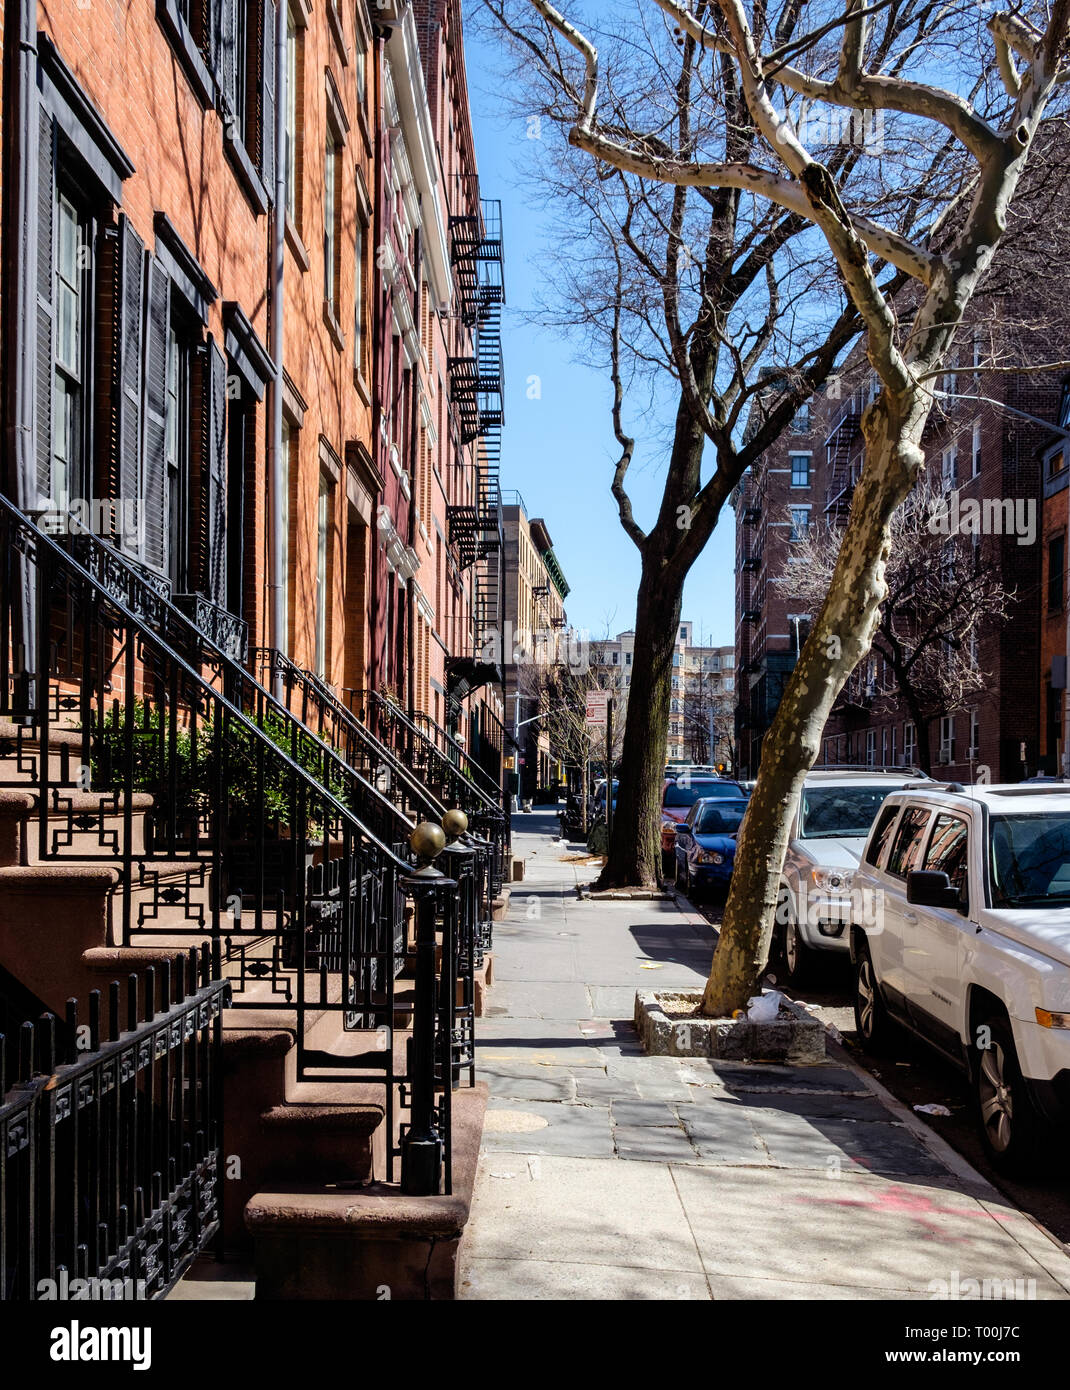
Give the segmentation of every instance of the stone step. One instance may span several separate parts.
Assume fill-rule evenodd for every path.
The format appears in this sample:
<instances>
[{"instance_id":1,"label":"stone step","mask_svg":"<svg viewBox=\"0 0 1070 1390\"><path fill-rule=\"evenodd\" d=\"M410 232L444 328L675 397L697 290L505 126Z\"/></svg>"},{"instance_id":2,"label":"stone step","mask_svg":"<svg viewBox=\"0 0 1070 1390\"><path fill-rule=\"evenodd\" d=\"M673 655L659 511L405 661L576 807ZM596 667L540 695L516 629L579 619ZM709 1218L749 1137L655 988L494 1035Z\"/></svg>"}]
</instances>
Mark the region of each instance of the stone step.
<instances>
[{"instance_id":1,"label":"stone step","mask_svg":"<svg viewBox=\"0 0 1070 1390\"><path fill-rule=\"evenodd\" d=\"M459 1247L469 1218L487 1096L485 1083L458 1091L453 1096L453 1173L452 1196L408 1196L399 1184L375 1183L358 1192L333 1190L307 1182L256 1191L245 1207L245 1224L254 1241L257 1300L419 1300L456 1298Z\"/></svg>"},{"instance_id":2,"label":"stone step","mask_svg":"<svg viewBox=\"0 0 1070 1390\"><path fill-rule=\"evenodd\" d=\"M135 856L145 853L145 818L155 802L149 794L135 793L128 798L131 817L128 845L124 813L127 803L119 794L63 789L47 797L44 817L45 835L44 853L41 844L41 799L36 792L7 788L0 789L0 867L66 862L101 863L121 859L127 850Z\"/></svg>"}]
</instances>

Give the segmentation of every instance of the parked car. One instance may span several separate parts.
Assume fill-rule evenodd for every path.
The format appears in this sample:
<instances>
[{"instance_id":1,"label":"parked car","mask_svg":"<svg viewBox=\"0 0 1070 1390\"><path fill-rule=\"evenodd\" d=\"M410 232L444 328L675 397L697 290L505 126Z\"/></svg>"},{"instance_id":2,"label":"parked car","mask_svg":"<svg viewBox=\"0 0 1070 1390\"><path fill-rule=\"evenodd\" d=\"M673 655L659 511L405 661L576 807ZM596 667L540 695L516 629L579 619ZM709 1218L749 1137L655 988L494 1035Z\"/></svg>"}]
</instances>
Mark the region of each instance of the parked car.
<instances>
[{"instance_id":1,"label":"parked car","mask_svg":"<svg viewBox=\"0 0 1070 1390\"><path fill-rule=\"evenodd\" d=\"M791 830L778 905L774 945L777 958L777 973L790 984L803 985L835 952L845 959L849 949L853 873L859 863L870 828L888 793L918 779L916 774L904 771L823 769L808 773Z\"/></svg>"},{"instance_id":2,"label":"parked car","mask_svg":"<svg viewBox=\"0 0 1070 1390\"><path fill-rule=\"evenodd\" d=\"M665 877L675 874L676 854L676 827L685 820L690 809L697 801L707 797L745 798L745 794L737 781L716 777L698 777L686 773L677 778L666 780L663 790L661 829L662 866Z\"/></svg>"},{"instance_id":3,"label":"parked car","mask_svg":"<svg viewBox=\"0 0 1070 1390\"><path fill-rule=\"evenodd\" d=\"M675 827L675 882L689 895L707 889L727 888L733 868L737 835L748 804L744 797L730 798L717 796L702 798L692 805L684 821Z\"/></svg>"},{"instance_id":4,"label":"parked car","mask_svg":"<svg viewBox=\"0 0 1070 1390\"><path fill-rule=\"evenodd\" d=\"M604 778L598 780L592 794L590 812L593 819L606 818L606 790L607 782ZM613 809L616 809L619 787L619 780L613 779Z\"/></svg>"},{"instance_id":5,"label":"parked car","mask_svg":"<svg viewBox=\"0 0 1070 1390\"><path fill-rule=\"evenodd\" d=\"M963 1068L971 1078L984 1145L993 1166L1008 1172L1028 1172L1063 1152L1070 1109L1070 793L1065 786L1021 785L960 787L957 783L907 787L891 795L871 829L856 880L873 908L853 920L849 937L855 982L855 1014L860 1039L867 1048L881 1049L894 1023L903 1024Z\"/></svg>"}]
</instances>

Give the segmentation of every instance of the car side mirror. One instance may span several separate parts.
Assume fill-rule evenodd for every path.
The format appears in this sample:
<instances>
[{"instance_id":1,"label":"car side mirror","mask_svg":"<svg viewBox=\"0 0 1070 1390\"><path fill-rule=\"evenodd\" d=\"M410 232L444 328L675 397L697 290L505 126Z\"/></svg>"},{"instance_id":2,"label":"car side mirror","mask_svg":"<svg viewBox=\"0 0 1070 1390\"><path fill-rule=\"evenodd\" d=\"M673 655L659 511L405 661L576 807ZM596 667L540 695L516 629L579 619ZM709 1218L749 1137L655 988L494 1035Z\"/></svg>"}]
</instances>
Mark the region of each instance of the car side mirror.
<instances>
[{"instance_id":1,"label":"car side mirror","mask_svg":"<svg viewBox=\"0 0 1070 1390\"><path fill-rule=\"evenodd\" d=\"M677 836L682 838L690 835L690 828L685 824L681 824L676 827L676 832Z\"/></svg>"},{"instance_id":2,"label":"car side mirror","mask_svg":"<svg viewBox=\"0 0 1070 1390\"><path fill-rule=\"evenodd\" d=\"M949 875L940 871L912 871L907 874L906 887L908 904L955 910L960 909L961 901L959 890L951 886Z\"/></svg>"}]
</instances>

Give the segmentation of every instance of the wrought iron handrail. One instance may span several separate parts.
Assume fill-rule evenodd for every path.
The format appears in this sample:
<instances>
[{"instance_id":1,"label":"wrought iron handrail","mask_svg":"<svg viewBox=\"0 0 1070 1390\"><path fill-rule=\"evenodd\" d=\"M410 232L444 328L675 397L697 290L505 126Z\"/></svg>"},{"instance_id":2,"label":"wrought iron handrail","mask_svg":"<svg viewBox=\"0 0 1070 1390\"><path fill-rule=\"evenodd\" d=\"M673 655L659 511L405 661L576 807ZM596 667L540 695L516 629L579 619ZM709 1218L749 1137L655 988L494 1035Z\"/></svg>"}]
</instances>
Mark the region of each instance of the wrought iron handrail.
<instances>
[{"instance_id":1,"label":"wrought iron handrail","mask_svg":"<svg viewBox=\"0 0 1070 1390\"><path fill-rule=\"evenodd\" d=\"M451 794L465 810L480 810L498 814L502 809L496 798L479 787L465 771L451 760L431 737L413 721L401 707L378 692L365 690L348 690L351 709L354 702L358 702L371 717L374 731L376 725L380 725L392 733L394 729L400 729L406 737L407 750L415 762L421 752L429 769L442 785L451 788Z\"/></svg>"},{"instance_id":2,"label":"wrought iron handrail","mask_svg":"<svg viewBox=\"0 0 1070 1390\"><path fill-rule=\"evenodd\" d=\"M313 674L302 669L277 648L253 648L250 657L260 674L259 684L264 688L273 687L276 679L281 680L285 692L298 692L300 699L299 719L337 750L341 749L345 761L353 767L355 753L374 775L382 766L395 786L400 787L414 812L439 822L448 809L410 770L388 745L374 736L321 680Z\"/></svg>"},{"instance_id":3,"label":"wrought iron handrail","mask_svg":"<svg viewBox=\"0 0 1070 1390\"><path fill-rule=\"evenodd\" d=\"M87 532L73 537L75 551L82 565L117 598L128 601L133 612L146 614L154 631L177 650L193 658L195 666L216 666L225 694L261 725L279 722L294 759L313 763L311 770L324 789L345 792L345 798L382 840L407 839L414 828L414 821L335 752L334 748L320 740L236 658L237 649L218 619L222 611L206 600L195 606L193 618L167 593L150 583L143 570L96 536ZM206 629L198 626L197 614L209 621Z\"/></svg>"},{"instance_id":4,"label":"wrought iron handrail","mask_svg":"<svg viewBox=\"0 0 1070 1390\"><path fill-rule=\"evenodd\" d=\"M443 753L487 797L496 804L501 794L501 787L494 782L487 770L481 766L449 732L424 712L415 711L412 719L426 734L431 741L439 744ZM467 766L467 773L461 766L462 759Z\"/></svg>"},{"instance_id":5,"label":"wrought iron handrail","mask_svg":"<svg viewBox=\"0 0 1070 1390\"><path fill-rule=\"evenodd\" d=\"M410 872L405 848L380 835L344 799L355 773L231 660L213 648L172 605L123 564L97 549L86 549L96 574L0 495L0 711L32 735L33 756L11 784L32 792L38 859L108 862L119 870L123 945L133 932L168 943L207 933L224 947L236 1007L283 1009L297 1018L297 1075L356 1082L370 1078L385 1087L388 1181L398 1152L395 1103L406 1104L414 1079L379 1032L427 1001L395 1002L394 982L407 957L402 877ZM326 1015L336 1016L343 1031L370 1033L368 1051L334 1055L309 1045L309 1030ZM77 718L78 768L64 755L57 775L53 749L73 734L56 728L63 714ZM387 811L390 827L398 824L399 809L360 778L356 780ZM133 890L153 893L133 928ZM208 920L194 890L208 888ZM176 925L163 922L167 910L184 914ZM285 732L280 743L271 731L275 718Z\"/></svg>"},{"instance_id":6,"label":"wrought iron handrail","mask_svg":"<svg viewBox=\"0 0 1070 1390\"><path fill-rule=\"evenodd\" d=\"M3 1036L0 1041L0 1300L91 1298L158 1299L166 1295L196 1257L213 1243L220 1231L223 1183L221 1020L232 986L219 977L219 956L206 945L162 968L158 991L155 969L128 977L125 1011L118 981L110 985L106 1018L100 990L92 992L81 1028L77 1000L68 1001L62 1041L57 1037L60 1021L50 1014L22 1025L12 1042L11 1077L5 1076Z\"/></svg>"}]
</instances>

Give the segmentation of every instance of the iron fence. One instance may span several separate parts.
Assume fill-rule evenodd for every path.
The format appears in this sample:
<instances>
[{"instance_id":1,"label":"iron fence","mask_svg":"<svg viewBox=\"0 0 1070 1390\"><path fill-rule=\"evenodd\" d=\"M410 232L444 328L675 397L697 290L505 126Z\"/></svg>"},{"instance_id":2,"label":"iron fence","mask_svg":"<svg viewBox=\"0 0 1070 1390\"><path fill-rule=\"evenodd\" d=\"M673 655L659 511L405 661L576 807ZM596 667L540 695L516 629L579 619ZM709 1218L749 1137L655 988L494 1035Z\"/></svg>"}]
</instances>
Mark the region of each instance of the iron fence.
<instances>
[{"instance_id":1,"label":"iron fence","mask_svg":"<svg viewBox=\"0 0 1070 1390\"><path fill-rule=\"evenodd\" d=\"M22 1025L12 1042L10 1063L5 1065L5 1039L0 1036L0 1296L4 1299L157 1299L167 1294L191 1263L219 1234L223 1206L221 1020L232 986L220 977L220 953L206 945L139 976L128 976L125 1004L119 982L111 983L105 1008L100 990L91 993L85 1017L72 999L62 1021L50 1014Z\"/></svg>"}]
</instances>

